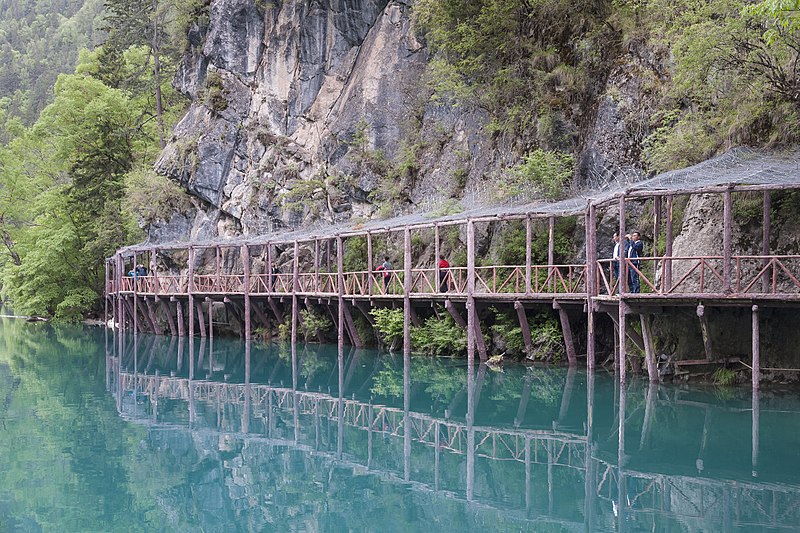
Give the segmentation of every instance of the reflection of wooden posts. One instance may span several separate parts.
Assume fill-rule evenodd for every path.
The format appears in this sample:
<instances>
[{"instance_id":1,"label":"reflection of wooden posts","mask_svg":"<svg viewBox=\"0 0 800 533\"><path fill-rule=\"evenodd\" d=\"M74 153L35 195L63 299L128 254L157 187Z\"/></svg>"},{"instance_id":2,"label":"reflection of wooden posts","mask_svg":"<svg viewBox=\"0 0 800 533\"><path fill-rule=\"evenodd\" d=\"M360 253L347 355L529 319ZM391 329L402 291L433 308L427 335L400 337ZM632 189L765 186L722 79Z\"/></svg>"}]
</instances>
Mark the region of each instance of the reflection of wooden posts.
<instances>
[{"instance_id":1,"label":"reflection of wooden posts","mask_svg":"<svg viewBox=\"0 0 800 533\"><path fill-rule=\"evenodd\" d=\"M667 259L672 257L673 241L673 195L668 195L666 205L667 217L665 235L665 258L662 265L664 284L664 291L667 292L672 288L672 270L671 259Z\"/></svg>"},{"instance_id":2,"label":"reflection of wooden posts","mask_svg":"<svg viewBox=\"0 0 800 533\"><path fill-rule=\"evenodd\" d=\"M477 319L477 313L474 296L475 286L475 234L474 221L468 218L467 223L467 300L466 304L467 310L467 333L468 355L468 359L474 359L475 348L475 344L479 342L483 343L480 325ZM487 358L486 350L480 350L481 361Z\"/></svg>"},{"instance_id":3,"label":"reflection of wooden posts","mask_svg":"<svg viewBox=\"0 0 800 533\"><path fill-rule=\"evenodd\" d=\"M532 504L531 477L531 444L530 437L525 436L524 453L525 479L525 517L530 516Z\"/></svg>"},{"instance_id":4,"label":"reflection of wooden posts","mask_svg":"<svg viewBox=\"0 0 800 533\"><path fill-rule=\"evenodd\" d=\"M553 442L550 438L545 441L547 458L547 474L548 496L548 516L553 516L554 496L554 492L553 488L554 482L553 475L554 457Z\"/></svg>"},{"instance_id":5,"label":"reflection of wooden posts","mask_svg":"<svg viewBox=\"0 0 800 533\"><path fill-rule=\"evenodd\" d=\"M645 408L644 418L642 426L639 449L640 451L644 449L650 439L650 432L655 411L656 398L658 394L658 386L652 379L648 386Z\"/></svg>"},{"instance_id":6,"label":"reflection of wooden posts","mask_svg":"<svg viewBox=\"0 0 800 533\"><path fill-rule=\"evenodd\" d=\"M344 392L344 347L343 342L339 342L338 347L337 361L338 377L337 412L337 459L341 460L343 452L344 424L344 401L343 396ZM337 237L337 248L341 255L341 237ZM341 306L339 313L340 330L341 332L342 315ZM340 300L340 307L342 302Z\"/></svg>"},{"instance_id":7,"label":"reflection of wooden posts","mask_svg":"<svg viewBox=\"0 0 800 533\"><path fill-rule=\"evenodd\" d=\"M762 260L762 269L766 269L770 261L766 256L770 255L771 248L770 244L771 222L771 195L770 191L764 191L763 196L763 210L762 233L762 254L764 257ZM767 293L771 292L769 271L765 270L762 276L762 292Z\"/></svg>"},{"instance_id":8,"label":"reflection of wooden posts","mask_svg":"<svg viewBox=\"0 0 800 533\"><path fill-rule=\"evenodd\" d=\"M732 254L731 250L732 214L732 197L731 188L728 188L724 194L723 217L723 290L726 294L731 292L731 264Z\"/></svg>"},{"instance_id":9,"label":"reflection of wooden posts","mask_svg":"<svg viewBox=\"0 0 800 533\"><path fill-rule=\"evenodd\" d=\"M760 438L760 393L757 387L752 390L752 420L751 435L752 439L751 448L751 462L752 468L751 473L754 478L758 477L758 469Z\"/></svg>"},{"instance_id":10,"label":"reflection of wooden posts","mask_svg":"<svg viewBox=\"0 0 800 533\"><path fill-rule=\"evenodd\" d=\"M295 410L294 430L296 440L299 436L297 422L299 415L296 408L297 400L296 394L298 378L297 359L297 339L299 314L297 290L299 283L299 246L297 241L294 241L293 254L293 280L292 303L291 332L292 379L292 388L295 394L294 398Z\"/></svg>"},{"instance_id":11,"label":"reflection of wooden posts","mask_svg":"<svg viewBox=\"0 0 800 533\"><path fill-rule=\"evenodd\" d=\"M410 274L411 270L411 263L410 230L407 226L404 231L404 270L405 274L404 283L404 327L403 360L403 379L404 383L403 406L404 442L403 446L404 458L404 481L410 481L411 467L410 463L411 447L411 430L410 411L411 389L410 371L411 359L411 339L410 332L411 310L410 292L411 284Z\"/></svg>"},{"instance_id":12,"label":"reflection of wooden posts","mask_svg":"<svg viewBox=\"0 0 800 533\"><path fill-rule=\"evenodd\" d=\"M475 451L475 438L474 423L475 407L476 403L475 394L474 355L474 343L468 345L472 351L472 357L468 357L467 378L467 411L466 418L467 428L466 475L466 500L471 502L474 498ZM468 329L468 332L472 329Z\"/></svg>"},{"instance_id":13,"label":"reflection of wooden posts","mask_svg":"<svg viewBox=\"0 0 800 533\"><path fill-rule=\"evenodd\" d=\"M587 359L587 368L592 372L595 367L596 352L595 313L593 298L598 295L598 285L597 281L598 277L597 256L597 224L596 207L589 201L588 211L586 248L587 264Z\"/></svg>"},{"instance_id":14,"label":"reflection of wooden posts","mask_svg":"<svg viewBox=\"0 0 800 533\"><path fill-rule=\"evenodd\" d=\"M568 370L563 391L558 418L558 426L563 425L568 415L574 384L576 372L576 368L572 365Z\"/></svg>"},{"instance_id":15,"label":"reflection of wooden posts","mask_svg":"<svg viewBox=\"0 0 800 533\"><path fill-rule=\"evenodd\" d=\"M440 435L441 431L440 427L440 423L437 419L434 423L434 432L435 430L434 439L434 491L438 491L440 483L440 452Z\"/></svg>"},{"instance_id":16,"label":"reflection of wooden posts","mask_svg":"<svg viewBox=\"0 0 800 533\"><path fill-rule=\"evenodd\" d=\"M759 388L760 378L760 334L759 311L759 307L753 304L752 309L752 388L756 390Z\"/></svg>"},{"instance_id":17,"label":"reflection of wooden posts","mask_svg":"<svg viewBox=\"0 0 800 533\"><path fill-rule=\"evenodd\" d=\"M584 509L584 518L585 530L590 532L595 530L594 523L594 511L595 507L594 503L596 495L596 485L594 477L594 470L595 462L593 459L593 418L594 396L594 384L595 376L593 372L588 372L586 386L587 394L586 438L584 453L585 461Z\"/></svg>"},{"instance_id":18,"label":"reflection of wooden posts","mask_svg":"<svg viewBox=\"0 0 800 533\"><path fill-rule=\"evenodd\" d=\"M618 447L617 467L618 465L618 499L617 503L618 515L617 519L618 531L623 531L625 528L625 506L627 505L626 484L626 479L624 474L625 458L625 432L626 410L626 388L625 383L621 381L619 386Z\"/></svg>"},{"instance_id":19,"label":"reflection of wooden posts","mask_svg":"<svg viewBox=\"0 0 800 533\"><path fill-rule=\"evenodd\" d=\"M532 219L529 215L526 219L526 232L525 255L525 293L529 296L532 292L532 244L531 246L532 238Z\"/></svg>"},{"instance_id":20,"label":"reflection of wooden posts","mask_svg":"<svg viewBox=\"0 0 800 533\"><path fill-rule=\"evenodd\" d=\"M532 388L532 381L530 377L526 375L524 382L517 413L514 420L514 426L519 427L524 420Z\"/></svg>"},{"instance_id":21,"label":"reflection of wooden posts","mask_svg":"<svg viewBox=\"0 0 800 533\"><path fill-rule=\"evenodd\" d=\"M548 225L549 229L548 234L548 273L547 278L552 285L552 292L556 294L557 290L555 267L555 255L554 257L555 249L555 217L551 216L548 219Z\"/></svg>"}]
</instances>

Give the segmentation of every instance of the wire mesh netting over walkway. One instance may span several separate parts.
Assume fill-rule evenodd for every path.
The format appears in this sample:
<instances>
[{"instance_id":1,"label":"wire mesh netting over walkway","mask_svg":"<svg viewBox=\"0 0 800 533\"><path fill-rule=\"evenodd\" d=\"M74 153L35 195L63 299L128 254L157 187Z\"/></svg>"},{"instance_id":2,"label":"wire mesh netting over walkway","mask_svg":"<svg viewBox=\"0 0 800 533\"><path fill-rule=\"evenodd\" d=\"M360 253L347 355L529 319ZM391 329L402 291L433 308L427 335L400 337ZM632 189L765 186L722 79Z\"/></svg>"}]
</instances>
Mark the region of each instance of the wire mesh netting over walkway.
<instances>
[{"instance_id":1,"label":"wire mesh netting over walkway","mask_svg":"<svg viewBox=\"0 0 800 533\"><path fill-rule=\"evenodd\" d=\"M622 196L644 197L648 195L685 194L699 193L715 187L738 186L760 186L777 189L795 186L800 187L800 149L777 152L768 152L747 148L735 148L722 155L693 166L664 173L649 179L630 184L610 183L603 188L591 191L558 202L528 201L509 202L498 204L476 195L461 201L458 213L447 213L444 205L388 219L357 223L352 221L341 224L320 224L288 231L192 242L200 246L254 244L270 242L288 242L333 237L340 234L386 231L411 226L458 223L468 219L558 216L583 215L589 204L602 205ZM154 244L146 242L119 250L124 254L153 248ZM175 241L156 244L160 248L185 247L187 243Z\"/></svg>"}]
</instances>

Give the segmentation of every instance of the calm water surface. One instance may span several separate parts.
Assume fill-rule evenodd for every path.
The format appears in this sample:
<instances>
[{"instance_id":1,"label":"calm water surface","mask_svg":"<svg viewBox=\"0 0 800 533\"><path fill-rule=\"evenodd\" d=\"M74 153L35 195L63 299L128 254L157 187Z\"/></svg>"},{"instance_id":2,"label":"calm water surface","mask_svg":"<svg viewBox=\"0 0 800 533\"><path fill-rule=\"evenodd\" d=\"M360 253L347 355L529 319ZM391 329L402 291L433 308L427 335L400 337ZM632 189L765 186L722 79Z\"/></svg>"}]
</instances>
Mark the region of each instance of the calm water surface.
<instances>
[{"instance_id":1,"label":"calm water surface","mask_svg":"<svg viewBox=\"0 0 800 533\"><path fill-rule=\"evenodd\" d=\"M763 392L755 397L749 390L660 386L634 381L620 391L611 376L549 368L469 369L464 361L413 357L404 363L403 356L328 347L251 346L248 366L243 342L227 340L192 341L150 336L116 336L105 331L7 321L0 322L0 532L69 531L379 531L796 531L800 529L800 402L796 393Z\"/></svg>"}]
</instances>

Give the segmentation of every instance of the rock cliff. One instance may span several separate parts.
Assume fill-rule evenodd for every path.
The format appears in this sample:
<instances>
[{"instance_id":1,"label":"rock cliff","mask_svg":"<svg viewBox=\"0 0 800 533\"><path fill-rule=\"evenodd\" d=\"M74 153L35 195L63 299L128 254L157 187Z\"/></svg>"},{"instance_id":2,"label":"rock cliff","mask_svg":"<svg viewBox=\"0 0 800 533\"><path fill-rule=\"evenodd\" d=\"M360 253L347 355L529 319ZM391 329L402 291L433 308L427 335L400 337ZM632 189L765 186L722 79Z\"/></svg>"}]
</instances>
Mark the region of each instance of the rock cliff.
<instances>
[{"instance_id":1,"label":"rock cliff","mask_svg":"<svg viewBox=\"0 0 800 533\"><path fill-rule=\"evenodd\" d=\"M182 183L199 202L197 210L151 226L150 238L154 241L258 233L309 224L371 218L450 199L477 198L498 187L502 170L520 159L514 140L490 135L485 127L488 119L482 112L432 100L424 79L430 55L423 39L415 33L412 15L414 0L213 0L206 23L196 23L190 28L188 49L175 80L176 87L193 101L156 165L158 171ZM578 186L590 186L621 178L634 181L644 174L636 165L642 140L648 131L648 80L660 77L664 59L644 46L631 46L614 62L599 98L583 119L588 124L578 145Z\"/></svg>"}]
</instances>

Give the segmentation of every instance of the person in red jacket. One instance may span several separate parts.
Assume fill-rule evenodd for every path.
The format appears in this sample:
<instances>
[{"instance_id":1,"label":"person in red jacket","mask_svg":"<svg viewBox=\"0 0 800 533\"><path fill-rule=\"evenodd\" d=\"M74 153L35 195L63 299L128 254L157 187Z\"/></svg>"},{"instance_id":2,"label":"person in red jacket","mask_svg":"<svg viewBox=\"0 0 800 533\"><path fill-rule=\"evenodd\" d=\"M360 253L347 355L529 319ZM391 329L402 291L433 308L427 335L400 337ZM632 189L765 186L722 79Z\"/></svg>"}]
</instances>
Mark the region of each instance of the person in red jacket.
<instances>
[{"instance_id":1,"label":"person in red jacket","mask_svg":"<svg viewBox=\"0 0 800 533\"><path fill-rule=\"evenodd\" d=\"M440 292L448 292L449 286L449 269L450 265L443 255L440 255L438 264L439 270L439 288Z\"/></svg>"}]
</instances>

